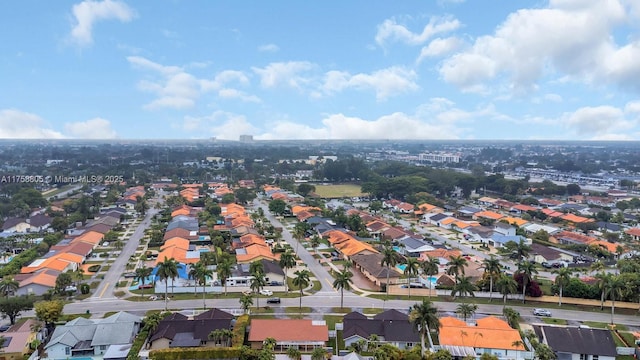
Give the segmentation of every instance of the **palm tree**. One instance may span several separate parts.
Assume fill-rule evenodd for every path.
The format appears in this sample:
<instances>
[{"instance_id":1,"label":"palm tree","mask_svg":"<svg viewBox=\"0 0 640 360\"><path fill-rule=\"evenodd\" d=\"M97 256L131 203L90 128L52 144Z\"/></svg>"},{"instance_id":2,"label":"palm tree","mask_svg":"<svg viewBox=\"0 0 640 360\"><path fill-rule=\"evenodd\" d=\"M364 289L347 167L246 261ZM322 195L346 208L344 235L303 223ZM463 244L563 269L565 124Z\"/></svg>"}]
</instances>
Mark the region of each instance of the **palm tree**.
<instances>
[{"instance_id":1,"label":"palm tree","mask_svg":"<svg viewBox=\"0 0 640 360\"><path fill-rule=\"evenodd\" d=\"M458 305L456 309L456 313L462 316L465 322L466 322L468 317L470 317L474 315L478 308L477 304L462 303Z\"/></svg>"},{"instance_id":2,"label":"palm tree","mask_svg":"<svg viewBox=\"0 0 640 360\"><path fill-rule=\"evenodd\" d=\"M84 270L83 268L79 266L74 273L76 280L79 282L83 281L84 277Z\"/></svg>"},{"instance_id":3,"label":"palm tree","mask_svg":"<svg viewBox=\"0 0 640 360\"><path fill-rule=\"evenodd\" d=\"M465 267L468 263L467 259L461 256L450 256L449 261L447 265L448 267L446 271L447 275L453 275L457 282L459 275L465 275Z\"/></svg>"},{"instance_id":4,"label":"palm tree","mask_svg":"<svg viewBox=\"0 0 640 360\"><path fill-rule=\"evenodd\" d=\"M341 308L343 308L343 292L346 288L346 290L350 290L351 288L351 278L353 275L350 271L346 270L343 270L337 274L336 278L333 283L333 287L340 290L341 294Z\"/></svg>"},{"instance_id":5,"label":"palm tree","mask_svg":"<svg viewBox=\"0 0 640 360\"><path fill-rule=\"evenodd\" d=\"M241 305L241 308L244 310L245 314L248 313L249 308L253 305L253 301L252 297L248 295L242 294L239 300Z\"/></svg>"},{"instance_id":6,"label":"palm tree","mask_svg":"<svg viewBox=\"0 0 640 360\"><path fill-rule=\"evenodd\" d=\"M453 287L451 294L455 300L458 295L459 295L463 298L469 295L473 297L475 296L474 293L477 289L475 285L471 281L471 277L464 276L457 279L456 283Z\"/></svg>"},{"instance_id":7,"label":"palm tree","mask_svg":"<svg viewBox=\"0 0 640 360\"><path fill-rule=\"evenodd\" d=\"M511 276L503 273L498 279L496 283L496 286L501 294L503 295L503 304L506 304L507 295L511 294L516 293L518 285L514 278Z\"/></svg>"},{"instance_id":8,"label":"palm tree","mask_svg":"<svg viewBox=\"0 0 640 360\"><path fill-rule=\"evenodd\" d=\"M417 259L412 257L408 257L407 259L406 266L404 270L404 274L408 277L408 292L409 300L411 297L411 280L412 276L414 276L418 274L418 264L419 266Z\"/></svg>"},{"instance_id":9,"label":"palm tree","mask_svg":"<svg viewBox=\"0 0 640 360\"><path fill-rule=\"evenodd\" d=\"M609 279L612 275L608 273L602 272L601 273L597 273L594 277L598 280L597 281L596 285L600 291L601 295L601 310L605 309L604 308L604 306L606 287L607 282L608 284Z\"/></svg>"},{"instance_id":10,"label":"palm tree","mask_svg":"<svg viewBox=\"0 0 640 360\"><path fill-rule=\"evenodd\" d=\"M521 239L517 245L516 250L515 250L517 255L519 256L518 259L522 260L528 258L529 254L531 251L531 246L527 245L524 240Z\"/></svg>"},{"instance_id":11,"label":"palm tree","mask_svg":"<svg viewBox=\"0 0 640 360\"><path fill-rule=\"evenodd\" d=\"M566 287L570 282L573 271L567 267L564 267L554 272L556 275L554 282L559 288L559 306L563 305L562 304L562 299L564 287Z\"/></svg>"},{"instance_id":12,"label":"palm tree","mask_svg":"<svg viewBox=\"0 0 640 360\"><path fill-rule=\"evenodd\" d=\"M198 281L197 274L200 270L199 268L203 267L202 263L198 262L199 263L192 264L189 271L188 275L189 279L191 279L195 280L194 285L194 298L197 294L197 287Z\"/></svg>"},{"instance_id":13,"label":"palm tree","mask_svg":"<svg viewBox=\"0 0 640 360\"><path fill-rule=\"evenodd\" d=\"M295 256L290 249L287 249L283 254L282 252L279 262L280 268L284 269L285 277L285 291L288 292L288 277L287 273L289 268L290 269L292 268L296 265L296 261Z\"/></svg>"},{"instance_id":14,"label":"palm tree","mask_svg":"<svg viewBox=\"0 0 640 360\"><path fill-rule=\"evenodd\" d=\"M158 264L158 270L157 274L160 280L163 280L165 283L165 293L164 297L165 303L165 311L169 310L168 309L168 279L175 279L178 275L178 265L174 258L169 259L165 256L164 260Z\"/></svg>"},{"instance_id":15,"label":"palm tree","mask_svg":"<svg viewBox=\"0 0 640 360\"><path fill-rule=\"evenodd\" d=\"M307 223L298 222L295 226L292 232L292 234L293 238L297 240L296 247L296 255L298 252L298 248L301 241L305 239L306 235L307 227Z\"/></svg>"},{"instance_id":16,"label":"palm tree","mask_svg":"<svg viewBox=\"0 0 640 360\"><path fill-rule=\"evenodd\" d=\"M225 297L227 294L227 280L232 274L232 265L231 261L227 259L224 259L218 263L216 269L218 279L224 287L225 293Z\"/></svg>"},{"instance_id":17,"label":"palm tree","mask_svg":"<svg viewBox=\"0 0 640 360\"><path fill-rule=\"evenodd\" d=\"M286 353L288 357L292 360L300 360L301 358L301 353L299 349L295 347L291 346L289 348L288 346Z\"/></svg>"},{"instance_id":18,"label":"palm tree","mask_svg":"<svg viewBox=\"0 0 640 360\"><path fill-rule=\"evenodd\" d=\"M198 265L196 270L195 277L200 284L202 285L203 289L202 297L203 301L203 309L206 309L206 288L207 278L211 278L213 275L213 270L207 267L204 263L199 262L195 264Z\"/></svg>"},{"instance_id":19,"label":"palm tree","mask_svg":"<svg viewBox=\"0 0 640 360\"><path fill-rule=\"evenodd\" d=\"M386 266L387 276L385 286L386 293L385 302L388 298L389 292L389 288L390 268L396 266L397 260L395 256L395 252L390 245L386 245L382 250L382 255L381 266Z\"/></svg>"},{"instance_id":20,"label":"palm tree","mask_svg":"<svg viewBox=\"0 0 640 360\"><path fill-rule=\"evenodd\" d=\"M13 277L9 276L5 276L0 282L0 292L3 296L7 297L11 294L13 294L18 290L19 286L19 282L15 280L14 279Z\"/></svg>"},{"instance_id":21,"label":"palm tree","mask_svg":"<svg viewBox=\"0 0 640 360\"><path fill-rule=\"evenodd\" d=\"M521 261L518 265L517 273L521 275L522 279L522 295L523 297L522 302L525 303L525 296L527 287L533 278L533 275L539 273L535 266L535 264L529 261Z\"/></svg>"},{"instance_id":22,"label":"palm tree","mask_svg":"<svg viewBox=\"0 0 640 360\"><path fill-rule=\"evenodd\" d=\"M607 281L605 285L605 290L606 294L605 296L610 298L612 302L611 305L611 324L614 324L615 303L616 297L620 298L623 296L625 288L625 283L621 276L617 275L618 276L610 276Z\"/></svg>"},{"instance_id":23,"label":"palm tree","mask_svg":"<svg viewBox=\"0 0 640 360\"><path fill-rule=\"evenodd\" d=\"M320 244L321 242L321 238L316 234L310 238L310 244L316 254L317 254L317 248Z\"/></svg>"},{"instance_id":24,"label":"palm tree","mask_svg":"<svg viewBox=\"0 0 640 360\"><path fill-rule=\"evenodd\" d=\"M430 287L429 297L431 294L431 289L433 289L433 285L431 280L433 276L437 275L439 272L439 268L440 262L438 258L432 257L427 257L427 259L421 263L421 268L424 274L428 276L429 280L429 289Z\"/></svg>"},{"instance_id":25,"label":"palm tree","mask_svg":"<svg viewBox=\"0 0 640 360\"><path fill-rule=\"evenodd\" d=\"M510 326L515 329L519 329L519 327L520 313L515 310L514 309L509 307L505 307L504 309L503 307L503 314L505 317Z\"/></svg>"},{"instance_id":26,"label":"palm tree","mask_svg":"<svg viewBox=\"0 0 640 360\"><path fill-rule=\"evenodd\" d=\"M430 329L435 329L438 331L440 324L438 316L437 317L438 310L431 301L423 298L422 303L414 304L410 313L409 318L413 324L415 329L420 332L421 338L421 358L424 358L425 354L425 336L428 336L429 343L431 351L434 348L432 339L430 333Z\"/></svg>"},{"instance_id":27,"label":"palm tree","mask_svg":"<svg viewBox=\"0 0 640 360\"><path fill-rule=\"evenodd\" d=\"M490 291L489 301L493 300L492 299L494 279L496 277L501 273L502 267L499 260L493 255L489 256L491 257L483 260L483 266L485 274L489 277L490 282L490 286L489 293Z\"/></svg>"},{"instance_id":28,"label":"palm tree","mask_svg":"<svg viewBox=\"0 0 640 360\"><path fill-rule=\"evenodd\" d=\"M146 280L151 274L153 269L145 266L144 264L142 267L136 269L135 272L135 280L139 282L142 286L142 292L141 296L144 297L144 287Z\"/></svg>"},{"instance_id":29,"label":"palm tree","mask_svg":"<svg viewBox=\"0 0 640 360\"><path fill-rule=\"evenodd\" d=\"M266 348L272 351L274 350L277 344L277 342L275 339L271 337L267 337L263 342L263 348Z\"/></svg>"},{"instance_id":30,"label":"palm tree","mask_svg":"<svg viewBox=\"0 0 640 360\"><path fill-rule=\"evenodd\" d=\"M327 355L327 351L322 347L315 347L312 352L311 355L311 360L325 360Z\"/></svg>"},{"instance_id":31,"label":"palm tree","mask_svg":"<svg viewBox=\"0 0 640 360\"><path fill-rule=\"evenodd\" d=\"M257 269L253 269L257 271L251 273L250 287L252 291L256 294L256 304L257 308L260 308L259 303L260 290L265 286L266 286L266 281L265 277L264 270L261 271Z\"/></svg>"},{"instance_id":32,"label":"palm tree","mask_svg":"<svg viewBox=\"0 0 640 360\"><path fill-rule=\"evenodd\" d=\"M378 348L379 342L380 340L378 335L374 333L371 333L367 340L367 351L371 352L376 350Z\"/></svg>"},{"instance_id":33,"label":"palm tree","mask_svg":"<svg viewBox=\"0 0 640 360\"><path fill-rule=\"evenodd\" d=\"M294 286L298 287L300 293L299 308L301 312L301 302L303 294L303 289L307 287L309 285L310 281L310 273L308 270L304 269L303 270L299 270L295 272L294 273L295 276L292 281Z\"/></svg>"}]
</instances>

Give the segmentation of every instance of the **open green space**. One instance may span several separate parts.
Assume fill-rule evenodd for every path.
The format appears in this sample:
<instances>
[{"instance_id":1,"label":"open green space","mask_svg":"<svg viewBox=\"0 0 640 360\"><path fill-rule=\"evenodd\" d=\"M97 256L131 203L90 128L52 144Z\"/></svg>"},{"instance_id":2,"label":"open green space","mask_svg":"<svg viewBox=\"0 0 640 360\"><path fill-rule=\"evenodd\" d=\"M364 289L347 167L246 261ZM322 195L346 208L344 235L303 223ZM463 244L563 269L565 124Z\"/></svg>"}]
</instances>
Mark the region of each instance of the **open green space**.
<instances>
[{"instance_id":1,"label":"open green space","mask_svg":"<svg viewBox=\"0 0 640 360\"><path fill-rule=\"evenodd\" d=\"M332 185L315 185L315 193L322 198L343 198L358 197L366 194L361 192L361 186L356 184L334 184Z\"/></svg>"}]
</instances>

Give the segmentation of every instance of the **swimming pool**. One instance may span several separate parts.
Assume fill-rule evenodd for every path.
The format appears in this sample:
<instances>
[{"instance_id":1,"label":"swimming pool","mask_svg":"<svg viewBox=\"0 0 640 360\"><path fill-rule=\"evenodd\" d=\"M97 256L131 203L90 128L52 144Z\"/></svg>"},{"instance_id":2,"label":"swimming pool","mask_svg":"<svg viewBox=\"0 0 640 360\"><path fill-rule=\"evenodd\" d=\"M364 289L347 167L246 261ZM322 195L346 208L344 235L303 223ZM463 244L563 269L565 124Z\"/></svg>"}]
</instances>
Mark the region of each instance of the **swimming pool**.
<instances>
[{"instance_id":1,"label":"swimming pool","mask_svg":"<svg viewBox=\"0 0 640 360\"><path fill-rule=\"evenodd\" d=\"M404 272L406 268L407 265L405 264L399 264L395 266L397 267L395 268L397 268L402 272Z\"/></svg>"}]
</instances>

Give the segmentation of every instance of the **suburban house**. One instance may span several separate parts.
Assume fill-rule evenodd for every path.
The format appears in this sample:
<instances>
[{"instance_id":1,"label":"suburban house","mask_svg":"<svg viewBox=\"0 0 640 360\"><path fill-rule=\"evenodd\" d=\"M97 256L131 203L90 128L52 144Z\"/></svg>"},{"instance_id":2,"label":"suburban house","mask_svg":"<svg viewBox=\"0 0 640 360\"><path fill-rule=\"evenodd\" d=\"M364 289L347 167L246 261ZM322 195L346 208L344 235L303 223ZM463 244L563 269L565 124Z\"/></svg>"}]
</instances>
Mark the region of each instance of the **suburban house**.
<instances>
[{"instance_id":1,"label":"suburban house","mask_svg":"<svg viewBox=\"0 0 640 360\"><path fill-rule=\"evenodd\" d=\"M61 272L51 269L43 269L33 273L23 274L17 274L13 279L19 282L19 286L16 292L17 296L26 295L31 295L40 296L55 288L56 279Z\"/></svg>"},{"instance_id":2,"label":"suburban house","mask_svg":"<svg viewBox=\"0 0 640 360\"><path fill-rule=\"evenodd\" d=\"M39 232L48 229L51 223L51 219L48 215L40 214L36 214L27 218L15 218L17 217L8 218L3 222L2 227L2 231L10 233L18 233Z\"/></svg>"},{"instance_id":3,"label":"suburban house","mask_svg":"<svg viewBox=\"0 0 640 360\"><path fill-rule=\"evenodd\" d=\"M73 357L88 357L105 354L111 346L120 347L123 345L131 344L140 330L141 318L137 316L124 312L119 312L103 319L87 319L80 317L68 322L65 325L57 326L52 334L49 342L44 347L46 355L42 358L51 359L67 359Z\"/></svg>"},{"instance_id":4,"label":"suburban house","mask_svg":"<svg viewBox=\"0 0 640 360\"><path fill-rule=\"evenodd\" d=\"M640 228L636 227L634 227L626 230L625 233L631 236L634 242L635 241L640 241Z\"/></svg>"},{"instance_id":5,"label":"suburban house","mask_svg":"<svg viewBox=\"0 0 640 360\"><path fill-rule=\"evenodd\" d=\"M542 326L534 326L534 330L540 341L548 345L557 355L557 360L615 360L617 353L616 347L611 330L605 329L582 328L576 327Z\"/></svg>"},{"instance_id":6,"label":"suburban house","mask_svg":"<svg viewBox=\"0 0 640 360\"><path fill-rule=\"evenodd\" d=\"M353 262L355 268L361 272L365 277L376 285L382 287L383 284L386 284L388 275L390 284L396 284L401 275L396 269L395 267L390 267L388 270L386 266L381 266L383 255L376 253L360 253L351 256L350 260Z\"/></svg>"},{"instance_id":7,"label":"suburban house","mask_svg":"<svg viewBox=\"0 0 640 360\"><path fill-rule=\"evenodd\" d=\"M231 330L234 322L234 316L231 314L218 309L213 308L192 318L186 316L179 313L174 313L166 317L160 321L156 329L150 336L148 345L150 350L178 347L188 347L215 346L215 339L211 338L210 334L216 330Z\"/></svg>"},{"instance_id":8,"label":"suburban house","mask_svg":"<svg viewBox=\"0 0 640 360\"><path fill-rule=\"evenodd\" d=\"M343 337L346 347L361 340L368 340L374 333L377 337L380 344L388 343L401 349L408 349L420 343L420 335L414 328L407 315L394 309L390 309L376 315L371 319L358 312L352 312L344 316L343 321Z\"/></svg>"},{"instance_id":9,"label":"suburban house","mask_svg":"<svg viewBox=\"0 0 640 360\"><path fill-rule=\"evenodd\" d=\"M32 326L38 322L32 319L28 319L27 321L11 326L6 332L2 333L2 337L4 340L0 348L0 360L23 360L32 350L30 346L33 341L36 340L36 332L32 331Z\"/></svg>"},{"instance_id":10,"label":"suburban house","mask_svg":"<svg viewBox=\"0 0 640 360\"><path fill-rule=\"evenodd\" d=\"M505 358L516 359L533 359L533 352L527 351L522 338L518 330L511 328L507 322L491 315L477 320L475 324L468 324L462 320L452 317L444 317L440 319L439 343L440 348L448 350L455 356L465 357L470 356L478 358L484 353L494 355L501 359Z\"/></svg>"},{"instance_id":11,"label":"suburban house","mask_svg":"<svg viewBox=\"0 0 640 360\"><path fill-rule=\"evenodd\" d=\"M278 262L264 259L260 261L264 270L265 281L269 284L270 282L284 283L284 271L280 266ZM252 278L249 270L250 264L246 263L244 264L238 264L238 271L236 276L244 276L248 278Z\"/></svg>"},{"instance_id":12,"label":"suburban house","mask_svg":"<svg viewBox=\"0 0 640 360\"><path fill-rule=\"evenodd\" d=\"M312 351L315 347L324 347L329 338L329 331L325 321L319 321L308 319L252 319L248 337L248 341L252 349L261 349L265 339L272 338L276 340L276 351L285 350L290 347L295 347L304 352Z\"/></svg>"},{"instance_id":13,"label":"suburban house","mask_svg":"<svg viewBox=\"0 0 640 360\"><path fill-rule=\"evenodd\" d=\"M533 261L539 264L545 262L549 263L553 263L565 260L568 261L572 261L573 257L569 255L563 253L553 248L542 245L536 243L532 243L531 248L530 257L533 257Z\"/></svg>"}]
</instances>

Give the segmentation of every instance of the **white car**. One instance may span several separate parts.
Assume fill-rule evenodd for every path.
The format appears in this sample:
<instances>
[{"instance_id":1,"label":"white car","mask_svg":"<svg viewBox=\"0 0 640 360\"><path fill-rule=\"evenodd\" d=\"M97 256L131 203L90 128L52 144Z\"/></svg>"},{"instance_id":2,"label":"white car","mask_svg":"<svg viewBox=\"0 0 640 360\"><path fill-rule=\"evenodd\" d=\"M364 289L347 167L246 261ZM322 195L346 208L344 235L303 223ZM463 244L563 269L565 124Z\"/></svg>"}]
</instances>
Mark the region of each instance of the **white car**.
<instances>
[{"instance_id":1,"label":"white car","mask_svg":"<svg viewBox=\"0 0 640 360\"><path fill-rule=\"evenodd\" d=\"M262 295L268 296L272 296L273 294L273 292L269 290L263 289L262 291L261 289L259 293Z\"/></svg>"},{"instance_id":2,"label":"white car","mask_svg":"<svg viewBox=\"0 0 640 360\"><path fill-rule=\"evenodd\" d=\"M551 317L552 315L550 311L546 309L541 309L537 308L533 310L533 314L536 316L540 316Z\"/></svg>"}]
</instances>

